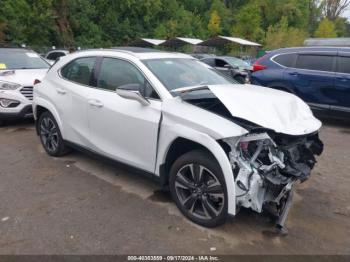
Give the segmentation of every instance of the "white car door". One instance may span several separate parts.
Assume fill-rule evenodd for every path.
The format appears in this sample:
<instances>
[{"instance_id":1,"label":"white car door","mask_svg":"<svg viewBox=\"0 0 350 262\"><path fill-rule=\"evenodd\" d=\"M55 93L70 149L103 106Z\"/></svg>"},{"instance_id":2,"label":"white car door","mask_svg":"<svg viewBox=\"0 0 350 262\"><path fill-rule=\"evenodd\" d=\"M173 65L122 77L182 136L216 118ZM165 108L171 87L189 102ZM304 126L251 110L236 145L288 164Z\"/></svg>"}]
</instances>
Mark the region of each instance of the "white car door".
<instances>
[{"instance_id":1,"label":"white car door","mask_svg":"<svg viewBox=\"0 0 350 262\"><path fill-rule=\"evenodd\" d=\"M57 93L54 103L59 104L56 108L60 109L59 113L62 119L64 139L77 144L87 147L89 147L89 134L87 114L88 100L90 89L90 82L92 78L93 69L96 61L96 57L81 57L70 62L61 69L60 74L63 79L61 79L55 83L53 83Z\"/></svg>"},{"instance_id":2,"label":"white car door","mask_svg":"<svg viewBox=\"0 0 350 262\"><path fill-rule=\"evenodd\" d=\"M93 144L93 150L119 161L139 168L150 172L154 172L156 159L158 133L158 128L161 115L161 101L149 83L139 69L131 63L125 60L113 58L103 58L99 67L100 69L97 80L96 88L91 89L89 100L88 113L90 133L90 140ZM151 104L145 106L134 100L126 99L119 96L115 91L118 86L138 84L147 90L147 95Z\"/></svg>"}]
</instances>

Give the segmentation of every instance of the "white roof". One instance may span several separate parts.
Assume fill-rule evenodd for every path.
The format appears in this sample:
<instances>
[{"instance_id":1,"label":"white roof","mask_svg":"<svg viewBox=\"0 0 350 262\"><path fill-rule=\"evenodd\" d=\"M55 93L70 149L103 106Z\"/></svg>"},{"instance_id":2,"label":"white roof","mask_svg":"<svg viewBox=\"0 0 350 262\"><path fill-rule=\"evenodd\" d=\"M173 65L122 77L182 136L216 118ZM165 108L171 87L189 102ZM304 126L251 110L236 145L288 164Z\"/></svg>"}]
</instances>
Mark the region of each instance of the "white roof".
<instances>
[{"instance_id":1,"label":"white roof","mask_svg":"<svg viewBox=\"0 0 350 262\"><path fill-rule=\"evenodd\" d=\"M203 40L194 38L177 37L166 40L164 43L160 44L166 46L181 46L187 44L195 45L199 44L203 42Z\"/></svg>"},{"instance_id":2,"label":"white roof","mask_svg":"<svg viewBox=\"0 0 350 262\"><path fill-rule=\"evenodd\" d=\"M260 44L250 41L241 38L233 37L221 36L217 36L212 38L211 38L201 43L200 45L211 46L218 46L227 44L229 42L236 43L240 45L249 46L261 46Z\"/></svg>"}]
</instances>

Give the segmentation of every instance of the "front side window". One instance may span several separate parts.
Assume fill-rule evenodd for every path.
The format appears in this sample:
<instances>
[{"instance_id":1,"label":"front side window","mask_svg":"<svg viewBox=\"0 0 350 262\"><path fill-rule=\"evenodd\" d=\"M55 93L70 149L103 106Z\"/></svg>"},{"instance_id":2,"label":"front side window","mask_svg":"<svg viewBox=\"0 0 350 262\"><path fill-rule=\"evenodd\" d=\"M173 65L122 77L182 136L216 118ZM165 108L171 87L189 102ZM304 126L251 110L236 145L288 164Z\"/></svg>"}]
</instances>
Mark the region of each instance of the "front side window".
<instances>
[{"instance_id":1,"label":"front side window","mask_svg":"<svg viewBox=\"0 0 350 262\"><path fill-rule=\"evenodd\" d=\"M333 63L333 56L321 55L317 55L299 54L297 60L296 64L296 68L312 70L325 71L331 72L332 71Z\"/></svg>"},{"instance_id":2,"label":"front side window","mask_svg":"<svg viewBox=\"0 0 350 262\"><path fill-rule=\"evenodd\" d=\"M228 57L226 58L225 58L230 65L234 67L243 68L247 68L251 66L245 61L234 57Z\"/></svg>"},{"instance_id":3,"label":"front side window","mask_svg":"<svg viewBox=\"0 0 350 262\"><path fill-rule=\"evenodd\" d=\"M65 66L61 69L61 74L65 79L81 84L86 85L90 85L90 82L92 74L96 59L95 57L85 57L83 58L79 58L74 60Z\"/></svg>"},{"instance_id":4,"label":"front side window","mask_svg":"<svg viewBox=\"0 0 350 262\"><path fill-rule=\"evenodd\" d=\"M100 72L97 81L97 87L102 89L114 91L118 88L123 87L125 88L138 86L141 93L143 95L147 98L159 98L157 94L147 80L143 75L135 66L128 62L120 59L112 58L103 58L100 69Z\"/></svg>"},{"instance_id":5,"label":"front side window","mask_svg":"<svg viewBox=\"0 0 350 262\"><path fill-rule=\"evenodd\" d=\"M32 51L28 50L22 50L4 49L0 49L0 70L5 69L15 70L24 69L47 69L51 66L46 62L36 53Z\"/></svg>"},{"instance_id":6,"label":"front side window","mask_svg":"<svg viewBox=\"0 0 350 262\"><path fill-rule=\"evenodd\" d=\"M169 91L179 88L196 86L211 85L220 85L236 83L232 78L232 80L226 77L219 73L215 70L209 67L205 64L197 60L188 58L164 58L162 59L148 59L142 61L163 84Z\"/></svg>"},{"instance_id":7,"label":"front side window","mask_svg":"<svg viewBox=\"0 0 350 262\"><path fill-rule=\"evenodd\" d=\"M218 67L222 68L226 66L227 64L228 66L227 62L226 62L223 60L219 59L215 59L215 66Z\"/></svg>"},{"instance_id":8,"label":"front side window","mask_svg":"<svg viewBox=\"0 0 350 262\"><path fill-rule=\"evenodd\" d=\"M339 57L338 60L338 72L343 73L345 73L350 74L350 57Z\"/></svg>"}]
</instances>

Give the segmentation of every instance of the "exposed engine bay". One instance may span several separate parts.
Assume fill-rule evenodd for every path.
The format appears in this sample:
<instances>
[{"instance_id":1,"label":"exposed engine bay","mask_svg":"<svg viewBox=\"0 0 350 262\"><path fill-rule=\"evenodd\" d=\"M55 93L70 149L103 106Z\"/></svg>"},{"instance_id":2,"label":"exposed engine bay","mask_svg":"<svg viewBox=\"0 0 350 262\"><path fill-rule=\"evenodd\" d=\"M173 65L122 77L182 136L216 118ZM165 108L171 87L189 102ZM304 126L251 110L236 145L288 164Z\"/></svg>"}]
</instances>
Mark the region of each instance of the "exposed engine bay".
<instances>
[{"instance_id":1,"label":"exposed engine bay","mask_svg":"<svg viewBox=\"0 0 350 262\"><path fill-rule=\"evenodd\" d=\"M241 206L246 208L250 208L259 213L264 209L272 214L276 219L276 225L282 231L291 205L293 196L293 186L297 181L304 182L309 178L310 173L316 162L314 155L320 155L323 149L323 145L316 134L310 136L298 137L290 137L278 134L275 134L274 140L268 133L251 133L237 140L227 139L223 140L232 147L229 156L230 161L234 171L236 187L236 200L237 206Z\"/></svg>"},{"instance_id":2,"label":"exposed engine bay","mask_svg":"<svg viewBox=\"0 0 350 262\"><path fill-rule=\"evenodd\" d=\"M299 136L295 136L278 133L245 120L233 117L218 98L203 98L205 99L191 100L188 102L229 119L248 130L249 134L236 138L223 139L224 143L230 147L226 150L235 175L236 198L236 203L237 207L241 207L250 208L259 213L266 209L276 220L276 227L283 232L285 230L284 225L290 208L292 203L294 186L297 181L303 182L307 180L316 162L315 155L320 155L323 150L323 144L320 140L317 133Z\"/></svg>"}]
</instances>

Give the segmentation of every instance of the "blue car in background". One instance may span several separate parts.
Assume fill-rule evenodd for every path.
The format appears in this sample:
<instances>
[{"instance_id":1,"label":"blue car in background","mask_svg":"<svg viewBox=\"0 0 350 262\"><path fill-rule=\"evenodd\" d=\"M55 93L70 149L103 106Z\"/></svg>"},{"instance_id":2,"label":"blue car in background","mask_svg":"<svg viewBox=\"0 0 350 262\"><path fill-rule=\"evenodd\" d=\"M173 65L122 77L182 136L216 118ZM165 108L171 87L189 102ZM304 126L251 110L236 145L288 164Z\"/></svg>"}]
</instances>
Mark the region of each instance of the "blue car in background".
<instances>
[{"instance_id":1,"label":"blue car in background","mask_svg":"<svg viewBox=\"0 0 350 262\"><path fill-rule=\"evenodd\" d=\"M270 52L256 61L253 65L253 72L251 76L251 83L289 92L295 94L308 103L311 108L317 113L324 115L333 117L348 118L350 115L350 48L328 47L301 47L297 48L288 48L275 50Z\"/></svg>"}]
</instances>

